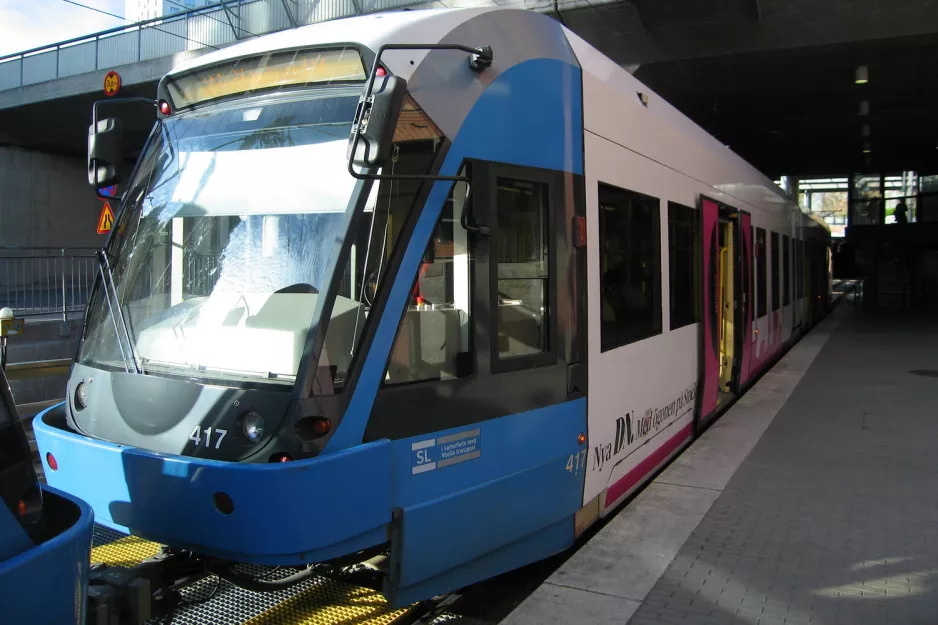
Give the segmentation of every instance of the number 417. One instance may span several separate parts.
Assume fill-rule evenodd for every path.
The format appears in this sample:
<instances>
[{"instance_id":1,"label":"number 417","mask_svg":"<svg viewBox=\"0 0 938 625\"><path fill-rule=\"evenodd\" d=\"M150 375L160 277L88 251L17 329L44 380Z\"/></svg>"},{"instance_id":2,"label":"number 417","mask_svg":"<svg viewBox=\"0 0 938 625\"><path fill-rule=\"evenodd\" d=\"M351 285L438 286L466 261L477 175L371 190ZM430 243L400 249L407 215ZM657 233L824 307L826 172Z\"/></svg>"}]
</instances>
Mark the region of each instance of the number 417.
<instances>
[{"instance_id":1,"label":"number 417","mask_svg":"<svg viewBox=\"0 0 938 625\"><path fill-rule=\"evenodd\" d=\"M202 442L202 430L201 426L196 426L190 435L189 439L192 440L198 447ZM217 436L217 439L215 443L215 449L219 449L221 444L227 433L227 430L219 429L215 429L214 431ZM211 439L214 428L208 427L204 429L206 448L207 447L211 447Z\"/></svg>"},{"instance_id":2,"label":"number 417","mask_svg":"<svg viewBox=\"0 0 938 625\"><path fill-rule=\"evenodd\" d=\"M584 449L579 452L570 456L568 459L566 466L566 470L577 475L581 467L585 469L588 449Z\"/></svg>"}]
</instances>

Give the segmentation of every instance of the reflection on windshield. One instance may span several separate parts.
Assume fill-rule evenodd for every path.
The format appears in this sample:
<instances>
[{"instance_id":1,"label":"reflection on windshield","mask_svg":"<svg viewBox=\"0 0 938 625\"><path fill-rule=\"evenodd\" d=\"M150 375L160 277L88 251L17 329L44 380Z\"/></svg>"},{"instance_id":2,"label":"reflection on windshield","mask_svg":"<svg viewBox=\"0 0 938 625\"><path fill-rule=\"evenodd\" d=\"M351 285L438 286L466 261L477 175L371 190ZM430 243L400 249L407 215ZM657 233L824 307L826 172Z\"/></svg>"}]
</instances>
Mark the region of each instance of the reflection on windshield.
<instances>
[{"instance_id":1,"label":"reflection on windshield","mask_svg":"<svg viewBox=\"0 0 938 625\"><path fill-rule=\"evenodd\" d=\"M210 114L184 116L164 123L129 189L126 213L119 225L114 276L134 346L144 371L184 368L197 375L248 376L291 382L298 369L317 298L323 285L355 181L345 170L346 143L357 97L289 101L252 107L233 107ZM83 361L115 362L120 354L102 311L94 307L82 355Z\"/></svg>"},{"instance_id":2,"label":"reflection on windshield","mask_svg":"<svg viewBox=\"0 0 938 625\"><path fill-rule=\"evenodd\" d=\"M210 113L186 114L160 125L127 191L110 250L115 284L135 351L144 373L170 373L223 382L252 380L292 385L303 358L309 328L317 326L314 312L331 279L339 280L320 361L341 388L369 321L369 310L385 280L389 261L420 195L421 181L384 180L371 186L368 200L354 230L344 232L356 180L347 171L346 147L358 95L332 96L214 107ZM394 155L386 173L407 174L430 173L443 135L409 97L395 132ZM97 293L89 308L87 330L78 359L84 364L124 368L103 297ZM327 275L344 240L350 238L350 248L335 277Z\"/></svg>"}]
</instances>

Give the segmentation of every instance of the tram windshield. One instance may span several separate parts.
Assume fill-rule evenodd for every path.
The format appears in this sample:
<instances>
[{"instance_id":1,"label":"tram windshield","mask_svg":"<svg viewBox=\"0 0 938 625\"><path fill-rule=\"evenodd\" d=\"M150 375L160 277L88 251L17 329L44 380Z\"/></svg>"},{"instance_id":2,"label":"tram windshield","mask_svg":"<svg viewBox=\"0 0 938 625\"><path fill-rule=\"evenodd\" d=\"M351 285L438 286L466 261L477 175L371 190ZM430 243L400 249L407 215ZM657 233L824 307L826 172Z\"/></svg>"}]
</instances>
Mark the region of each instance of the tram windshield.
<instances>
[{"instance_id":1,"label":"tram windshield","mask_svg":"<svg viewBox=\"0 0 938 625\"><path fill-rule=\"evenodd\" d=\"M333 278L330 271L343 240L356 181L347 171L347 142L359 92L331 90L311 96L309 91L286 98L241 101L167 119L159 124L129 186L108 255L113 278L99 284L89 310L86 334L78 357L82 364L232 382L257 381L292 386L300 367L318 299ZM354 234L353 258L337 276L343 287L333 307L328 346L334 367L345 369L365 322L370 299L363 286L368 281L373 292L382 276L377 254L367 262L368 249L387 249L385 237L389 211L375 233L374 213L382 195L399 196L383 183L373 187L362 223L367 235ZM416 160L400 159L405 169L424 172L439 141L423 142ZM109 306L106 284L111 282L121 306Z\"/></svg>"}]
</instances>

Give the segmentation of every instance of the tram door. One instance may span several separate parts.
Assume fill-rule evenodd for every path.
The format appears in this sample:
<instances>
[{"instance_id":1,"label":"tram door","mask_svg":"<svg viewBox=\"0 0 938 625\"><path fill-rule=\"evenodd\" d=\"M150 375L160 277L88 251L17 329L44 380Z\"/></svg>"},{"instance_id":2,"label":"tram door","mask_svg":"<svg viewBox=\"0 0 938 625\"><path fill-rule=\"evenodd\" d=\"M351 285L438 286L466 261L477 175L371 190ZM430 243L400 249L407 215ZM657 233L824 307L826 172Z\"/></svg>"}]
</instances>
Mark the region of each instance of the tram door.
<instances>
[{"instance_id":1,"label":"tram door","mask_svg":"<svg viewBox=\"0 0 938 625\"><path fill-rule=\"evenodd\" d=\"M752 335L752 310L754 293L751 292L753 266L753 258L751 217L749 213L740 210L739 215L739 224L737 240L740 246L737 256L739 260L739 278L741 310L739 317L740 323L740 330L738 334L736 344L739 348L740 358L738 358L735 377L739 388L747 381L751 365Z\"/></svg>"},{"instance_id":2,"label":"tram door","mask_svg":"<svg viewBox=\"0 0 938 625\"><path fill-rule=\"evenodd\" d=\"M736 259L738 247L735 241L735 235L739 228L734 228L735 219L731 216L720 215L718 229L718 276L717 295L719 299L717 326L718 330L719 360L719 388L718 404L723 395L732 392L737 354L735 342L736 327L735 310L736 287L735 278L737 267Z\"/></svg>"},{"instance_id":3,"label":"tram door","mask_svg":"<svg viewBox=\"0 0 938 625\"><path fill-rule=\"evenodd\" d=\"M719 226L719 205L714 201L701 196L701 227L702 241L701 250L703 258L700 265L702 269L703 312L699 348L700 365L699 370L700 388L697 395L698 401L696 418L698 426L714 413L717 406L720 371L719 345L720 333L720 298L718 289L720 272L719 263L720 245Z\"/></svg>"},{"instance_id":4,"label":"tram door","mask_svg":"<svg viewBox=\"0 0 938 625\"><path fill-rule=\"evenodd\" d=\"M699 422L705 421L738 391L741 365L745 356L748 315L743 315L745 294L742 284L748 284L749 264L745 239L749 229L749 215L745 214L745 226L741 222L741 212L703 197L701 203L702 234L704 311L701 338L701 379L703 387L700 393Z\"/></svg>"}]
</instances>

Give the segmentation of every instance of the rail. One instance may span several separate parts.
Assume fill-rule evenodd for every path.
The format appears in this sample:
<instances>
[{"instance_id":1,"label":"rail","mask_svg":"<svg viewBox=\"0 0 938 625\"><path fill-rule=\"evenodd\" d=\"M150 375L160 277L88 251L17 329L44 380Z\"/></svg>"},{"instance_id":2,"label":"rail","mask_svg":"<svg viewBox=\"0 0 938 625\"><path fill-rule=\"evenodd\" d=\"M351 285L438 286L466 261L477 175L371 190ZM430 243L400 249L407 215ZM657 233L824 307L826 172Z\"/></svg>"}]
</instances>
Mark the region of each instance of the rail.
<instances>
[{"instance_id":1,"label":"rail","mask_svg":"<svg viewBox=\"0 0 938 625\"><path fill-rule=\"evenodd\" d=\"M97 273L97 262L94 248L52 248L0 247L0 305L12 308L15 316L21 317L56 314L67 320L67 314L85 310Z\"/></svg>"},{"instance_id":2,"label":"rail","mask_svg":"<svg viewBox=\"0 0 938 625\"><path fill-rule=\"evenodd\" d=\"M47 81L207 48L217 48L256 36L345 17L410 8L433 7L453 8L487 6L522 9L552 13L615 3L620 0L476 0L227 0L175 14L146 20L68 40L0 57L0 91L22 87Z\"/></svg>"},{"instance_id":3,"label":"rail","mask_svg":"<svg viewBox=\"0 0 938 625\"><path fill-rule=\"evenodd\" d=\"M31 361L16 363L8 363L4 370L9 381L24 380L56 375L65 375L69 373L72 362L70 358L39 361Z\"/></svg>"},{"instance_id":4,"label":"rail","mask_svg":"<svg viewBox=\"0 0 938 625\"><path fill-rule=\"evenodd\" d=\"M200 49L219 47L252 37L312 23L370 12L400 8L422 3L409 0L228 0L211 5L143 21L0 57L0 90L12 89L51 80Z\"/></svg>"}]
</instances>

